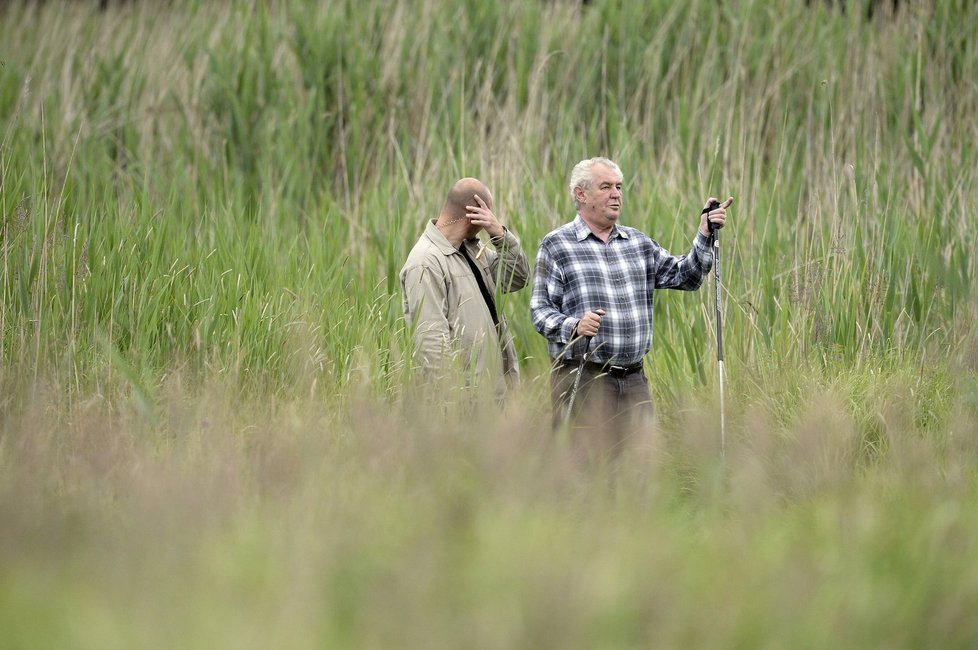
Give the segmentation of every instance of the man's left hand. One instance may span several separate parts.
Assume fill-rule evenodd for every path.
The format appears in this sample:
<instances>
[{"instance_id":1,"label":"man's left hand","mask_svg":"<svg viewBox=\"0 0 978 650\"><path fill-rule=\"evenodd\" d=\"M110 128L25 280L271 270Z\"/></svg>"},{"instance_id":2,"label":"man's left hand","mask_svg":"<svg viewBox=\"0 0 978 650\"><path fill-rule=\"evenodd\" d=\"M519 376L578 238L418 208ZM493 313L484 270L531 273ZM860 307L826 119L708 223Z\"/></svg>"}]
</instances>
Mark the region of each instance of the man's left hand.
<instances>
[{"instance_id":1,"label":"man's left hand","mask_svg":"<svg viewBox=\"0 0 978 650\"><path fill-rule=\"evenodd\" d=\"M705 236L710 237L710 232L708 222L712 223L716 229L724 228L726 216L726 210L733 202L733 197L730 197L718 207L709 212L702 215L699 232ZM708 207L713 202L718 200L711 196L704 205L704 209Z\"/></svg>"},{"instance_id":2,"label":"man's left hand","mask_svg":"<svg viewBox=\"0 0 978 650\"><path fill-rule=\"evenodd\" d=\"M491 238L502 237L505 233L505 229L499 222L493 212L480 196L476 195L474 197L478 205L474 206L470 205L466 206L467 211L466 215L472 224L484 228Z\"/></svg>"}]
</instances>

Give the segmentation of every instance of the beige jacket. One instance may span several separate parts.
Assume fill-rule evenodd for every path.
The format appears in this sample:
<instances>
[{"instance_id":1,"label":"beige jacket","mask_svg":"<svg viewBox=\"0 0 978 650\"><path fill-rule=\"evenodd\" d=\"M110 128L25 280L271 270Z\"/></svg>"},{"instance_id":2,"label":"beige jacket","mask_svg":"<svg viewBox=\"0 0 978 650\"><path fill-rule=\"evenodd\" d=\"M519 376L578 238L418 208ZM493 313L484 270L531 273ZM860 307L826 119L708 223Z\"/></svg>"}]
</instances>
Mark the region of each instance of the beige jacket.
<instances>
[{"instance_id":1,"label":"beige jacket","mask_svg":"<svg viewBox=\"0 0 978 650\"><path fill-rule=\"evenodd\" d=\"M528 261L517 237L507 229L503 236L493 240L480 259L475 260L488 290L493 294L499 319L498 331L468 262L435 226L435 220L430 220L400 273L404 314L408 325L413 327L416 352L424 368L441 373L449 371L453 367L466 373L469 382L478 378L492 380L499 398L505 393L507 377L512 383L518 381L518 365L514 343L501 309L499 294L517 291L526 285L529 275ZM480 249L479 238L473 238L463 242L473 260Z\"/></svg>"}]
</instances>

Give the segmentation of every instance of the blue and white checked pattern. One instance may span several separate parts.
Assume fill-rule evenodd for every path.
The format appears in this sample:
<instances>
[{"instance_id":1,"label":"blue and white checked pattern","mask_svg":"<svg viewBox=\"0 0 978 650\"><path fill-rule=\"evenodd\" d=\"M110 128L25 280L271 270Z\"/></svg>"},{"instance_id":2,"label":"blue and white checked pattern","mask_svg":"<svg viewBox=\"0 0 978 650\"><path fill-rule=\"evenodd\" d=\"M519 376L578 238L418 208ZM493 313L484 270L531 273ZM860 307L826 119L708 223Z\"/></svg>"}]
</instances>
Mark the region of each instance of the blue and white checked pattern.
<instances>
[{"instance_id":1,"label":"blue and white checked pattern","mask_svg":"<svg viewBox=\"0 0 978 650\"><path fill-rule=\"evenodd\" d=\"M580 340L568 347L574 328L586 311L605 310L598 333L591 342L591 361L622 366L640 363L651 347L653 335L653 293L655 289L696 290L712 268L713 258L709 238L698 232L691 251L686 256L673 256L645 234L633 228L615 225L606 244L592 233L579 214L573 221L549 233L543 240L538 252L530 307L533 325L548 341L550 356L554 359L579 360L584 353L584 341Z\"/></svg>"}]
</instances>

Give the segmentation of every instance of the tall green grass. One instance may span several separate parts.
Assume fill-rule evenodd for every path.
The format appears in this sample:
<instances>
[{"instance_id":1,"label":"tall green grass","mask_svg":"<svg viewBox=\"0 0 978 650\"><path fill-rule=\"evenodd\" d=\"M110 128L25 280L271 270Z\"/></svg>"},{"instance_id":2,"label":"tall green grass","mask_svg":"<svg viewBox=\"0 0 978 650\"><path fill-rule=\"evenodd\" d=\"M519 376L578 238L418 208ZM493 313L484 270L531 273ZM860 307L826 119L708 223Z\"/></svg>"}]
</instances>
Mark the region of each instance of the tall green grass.
<instances>
[{"instance_id":1,"label":"tall green grass","mask_svg":"<svg viewBox=\"0 0 978 650\"><path fill-rule=\"evenodd\" d=\"M969 342L966 324L974 314L975 238L973 224L975 73L972 11L945 3L867 22L857 15L798 4L610 3L584 9L571 3L439 4L334 3L322 5L183 5L164 10L140 4L101 14L83 5L15 5L5 10L3 79L4 359L52 368L81 385L99 374L113 345L140 372L156 377L174 357L236 376L253 371L288 384L314 352L281 353L289 330L271 322L313 322L310 340L329 368L344 368L345 350L361 344L369 357L389 355L389 332L399 330L396 272L426 217L435 212L448 183L464 173L485 177L497 194L501 216L522 235L530 252L548 229L572 216L562 188L569 168L582 156L603 153L619 158L628 176L626 218L678 253L688 246L700 200L712 193L738 197L725 241L730 351L748 363L758 352L802 362L838 352L849 363L884 356L942 355ZM660 374L707 375L705 291L698 298L661 296L653 365ZM505 299L531 372L543 370L545 348L531 328L520 296ZM379 302L383 316L362 313Z\"/></svg>"},{"instance_id":2,"label":"tall green grass","mask_svg":"<svg viewBox=\"0 0 978 650\"><path fill-rule=\"evenodd\" d=\"M965 2L906 3L896 12L788 1L596 2L299 2L205 3L122 3L102 13L90 3L7 3L0 7L0 521L0 638L17 647L256 646L618 647L640 645L974 645L978 582L967 559L974 549L977 334L978 162L978 9ZM528 319L528 291L498 297L515 330L525 381L503 413L463 417L442 406L419 412L397 278L400 264L458 176L479 176L493 189L498 216L519 234L531 258L545 233L573 216L565 185L572 164L594 154L617 159L626 173L624 220L678 254L688 249L704 199L735 195L723 244L729 458L719 465L711 291L657 294L654 349L648 358L659 422L613 482L599 470L581 471L547 433L547 351Z\"/></svg>"}]
</instances>

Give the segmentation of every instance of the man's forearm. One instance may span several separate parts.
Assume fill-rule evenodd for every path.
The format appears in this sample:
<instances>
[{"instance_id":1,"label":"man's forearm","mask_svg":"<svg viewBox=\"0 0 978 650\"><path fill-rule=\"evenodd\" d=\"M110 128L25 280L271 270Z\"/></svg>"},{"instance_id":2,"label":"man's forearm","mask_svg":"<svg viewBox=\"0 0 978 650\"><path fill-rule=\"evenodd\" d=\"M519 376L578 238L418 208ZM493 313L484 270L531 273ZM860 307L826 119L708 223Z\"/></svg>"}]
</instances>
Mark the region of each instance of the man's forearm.
<instances>
[{"instance_id":1,"label":"man's forearm","mask_svg":"<svg viewBox=\"0 0 978 650\"><path fill-rule=\"evenodd\" d=\"M500 289L503 293L515 292L525 287L529 279L529 263L517 237L511 231L506 230L503 236L491 240L497 250L496 267L493 274Z\"/></svg>"}]
</instances>

